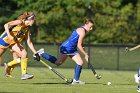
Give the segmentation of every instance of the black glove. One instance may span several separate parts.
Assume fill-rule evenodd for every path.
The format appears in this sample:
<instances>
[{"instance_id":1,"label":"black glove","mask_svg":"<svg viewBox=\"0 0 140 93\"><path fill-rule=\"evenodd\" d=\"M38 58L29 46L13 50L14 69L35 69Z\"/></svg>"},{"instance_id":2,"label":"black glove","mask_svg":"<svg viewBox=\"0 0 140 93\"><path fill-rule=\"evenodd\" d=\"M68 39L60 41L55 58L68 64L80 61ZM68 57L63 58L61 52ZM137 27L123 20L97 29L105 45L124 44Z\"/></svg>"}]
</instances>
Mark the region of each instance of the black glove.
<instances>
[{"instance_id":1,"label":"black glove","mask_svg":"<svg viewBox=\"0 0 140 93\"><path fill-rule=\"evenodd\" d=\"M40 61L40 57L38 53L37 53L33 55L34 59L35 60Z\"/></svg>"}]
</instances>

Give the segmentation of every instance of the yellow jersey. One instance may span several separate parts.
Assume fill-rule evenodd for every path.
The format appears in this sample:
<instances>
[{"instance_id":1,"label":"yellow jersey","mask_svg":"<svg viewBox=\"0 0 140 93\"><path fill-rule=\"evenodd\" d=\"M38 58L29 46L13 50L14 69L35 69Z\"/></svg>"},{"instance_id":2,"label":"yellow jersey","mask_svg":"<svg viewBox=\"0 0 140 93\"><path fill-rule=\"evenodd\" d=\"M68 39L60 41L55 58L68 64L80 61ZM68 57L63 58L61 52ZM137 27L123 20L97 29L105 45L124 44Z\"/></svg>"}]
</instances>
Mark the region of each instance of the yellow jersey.
<instances>
[{"instance_id":1,"label":"yellow jersey","mask_svg":"<svg viewBox=\"0 0 140 93\"><path fill-rule=\"evenodd\" d=\"M6 32L4 31L0 37L0 46L5 47L5 48L10 46L12 44L17 43L21 43L24 39L25 38L28 36L29 27L25 26L24 25L25 21L23 19L22 21L22 25L16 25L9 28L10 33L14 38L14 40L9 40L9 39Z\"/></svg>"}]
</instances>

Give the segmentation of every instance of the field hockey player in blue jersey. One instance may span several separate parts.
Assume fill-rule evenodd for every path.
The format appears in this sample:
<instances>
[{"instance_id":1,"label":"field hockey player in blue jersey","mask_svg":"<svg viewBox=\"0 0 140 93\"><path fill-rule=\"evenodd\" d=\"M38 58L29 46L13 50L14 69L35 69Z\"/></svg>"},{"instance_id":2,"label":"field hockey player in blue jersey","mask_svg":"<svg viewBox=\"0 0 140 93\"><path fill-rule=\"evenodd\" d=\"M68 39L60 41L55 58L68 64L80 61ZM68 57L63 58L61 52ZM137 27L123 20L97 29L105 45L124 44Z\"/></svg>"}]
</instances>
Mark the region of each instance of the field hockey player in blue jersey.
<instances>
[{"instance_id":1,"label":"field hockey player in blue jersey","mask_svg":"<svg viewBox=\"0 0 140 93\"><path fill-rule=\"evenodd\" d=\"M57 65L61 65L65 61L67 57L69 57L75 62L76 62L75 72L74 77L72 84L84 84L86 83L79 80L80 76L80 74L82 70L83 61L79 53L79 51L83 54L85 58L85 59L88 63L88 60L89 56L88 55L84 49L82 45L83 43L84 37L85 39L86 32L88 32L92 30L94 28L91 28L95 25L94 24L92 20L87 18L87 19L84 20L84 25L79 27L75 30L73 32L67 40L61 44L60 49L60 53L57 59L56 57L55 57L51 55L44 52L44 49L41 49L38 51L39 55L52 63ZM79 50L78 52L77 48L77 46Z\"/></svg>"}]
</instances>

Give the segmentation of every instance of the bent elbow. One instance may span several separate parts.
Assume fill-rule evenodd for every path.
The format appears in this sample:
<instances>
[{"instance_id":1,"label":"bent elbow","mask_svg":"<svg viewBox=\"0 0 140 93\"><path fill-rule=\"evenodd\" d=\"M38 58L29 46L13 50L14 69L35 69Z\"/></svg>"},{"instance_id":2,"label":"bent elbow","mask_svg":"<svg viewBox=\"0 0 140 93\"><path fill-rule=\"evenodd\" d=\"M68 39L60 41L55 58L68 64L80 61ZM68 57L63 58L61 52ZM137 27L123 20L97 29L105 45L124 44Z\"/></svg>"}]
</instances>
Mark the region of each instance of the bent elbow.
<instances>
[{"instance_id":1,"label":"bent elbow","mask_svg":"<svg viewBox=\"0 0 140 93\"><path fill-rule=\"evenodd\" d=\"M6 23L5 25L4 23L4 28L8 27L8 23Z\"/></svg>"}]
</instances>

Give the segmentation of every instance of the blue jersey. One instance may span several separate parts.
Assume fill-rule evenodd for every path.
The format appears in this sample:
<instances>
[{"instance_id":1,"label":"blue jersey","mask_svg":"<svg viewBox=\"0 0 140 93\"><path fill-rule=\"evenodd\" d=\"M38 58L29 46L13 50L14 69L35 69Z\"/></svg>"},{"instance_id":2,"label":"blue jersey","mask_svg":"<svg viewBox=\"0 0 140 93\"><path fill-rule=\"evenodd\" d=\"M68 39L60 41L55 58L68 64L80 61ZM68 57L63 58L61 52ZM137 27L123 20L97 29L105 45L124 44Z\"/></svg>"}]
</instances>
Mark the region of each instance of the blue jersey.
<instances>
[{"instance_id":1,"label":"blue jersey","mask_svg":"<svg viewBox=\"0 0 140 93\"><path fill-rule=\"evenodd\" d=\"M79 35L76 30L75 29L69 38L67 38L69 39L62 43L62 44L60 48L60 52L63 54L71 54L69 55L77 54L78 53L77 49L77 45L79 37ZM82 26L78 28L83 28L84 30L86 29Z\"/></svg>"}]
</instances>

